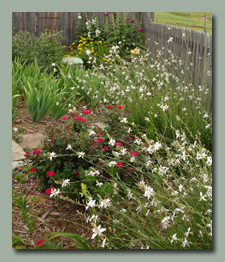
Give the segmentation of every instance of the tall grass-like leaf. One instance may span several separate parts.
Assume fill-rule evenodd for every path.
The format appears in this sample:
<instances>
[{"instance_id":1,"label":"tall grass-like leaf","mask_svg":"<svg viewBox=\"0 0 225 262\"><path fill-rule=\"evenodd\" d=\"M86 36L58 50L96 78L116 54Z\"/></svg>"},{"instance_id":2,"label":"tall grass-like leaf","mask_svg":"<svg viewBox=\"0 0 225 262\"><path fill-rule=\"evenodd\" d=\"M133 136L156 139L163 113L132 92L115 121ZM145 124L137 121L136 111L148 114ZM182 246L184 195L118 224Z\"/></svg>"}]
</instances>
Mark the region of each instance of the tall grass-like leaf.
<instances>
[{"instance_id":1,"label":"tall grass-like leaf","mask_svg":"<svg viewBox=\"0 0 225 262\"><path fill-rule=\"evenodd\" d=\"M56 236L68 237L76 241L79 245L75 246L78 248L83 249L93 249L93 248L90 242L85 239L82 237L78 235L71 233L57 232L53 232L47 235L50 237L45 241L47 242L54 238Z\"/></svg>"},{"instance_id":2,"label":"tall grass-like leaf","mask_svg":"<svg viewBox=\"0 0 225 262\"><path fill-rule=\"evenodd\" d=\"M24 89L26 96L25 101L29 112L31 117L32 122L38 122L46 116L48 115L54 102L55 97L51 90L51 88L48 84L43 90L39 90L36 88L32 88L29 82L28 83L28 89L24 87Z\"/></svg>"}]
</instances>

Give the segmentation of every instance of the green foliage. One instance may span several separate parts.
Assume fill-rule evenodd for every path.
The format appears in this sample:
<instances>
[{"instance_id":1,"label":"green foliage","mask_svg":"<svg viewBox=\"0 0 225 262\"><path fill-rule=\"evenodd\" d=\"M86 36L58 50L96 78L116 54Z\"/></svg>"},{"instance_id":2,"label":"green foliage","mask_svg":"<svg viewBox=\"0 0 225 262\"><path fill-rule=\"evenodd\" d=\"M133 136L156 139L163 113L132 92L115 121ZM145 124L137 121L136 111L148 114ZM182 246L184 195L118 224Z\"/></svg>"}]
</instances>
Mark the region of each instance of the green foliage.
<instances>
[{"instance_id":1,"label":"green foliage","mask_svg":"<svg viewBox=\"0 0 225 262\"><path fill-rule=\"evenodd\" d=\"M20 58L22 63L24 62L28 65L34 62L35 58L37 59L38 63L41 67L41 70L46 70L51 71L51 64L60 62L64 52L65 48L66 47L62 45L63 39L60 32L55 32L50 35L47 31L36 38L27 31L20 31L17 33L13 33L12 42L12 62L16 58Z\"/></svg>"},{"instance_id":2,"label":"green foliage","mask_svg":"<svg viewBox=\"0 0 225 262\"><path fill-rule=\"evenodd\" d=\"M20 210L21 212L19 213L21 217L26 224L31 235L35 227L35 223L36 217L38 216L38 212L35 216L31 212L33 208L33 204L35 200L36 199L32 198L30 203L28 203L29 198L27 198L27 195L24 195L22 190L20 194L13 189L12 192L12 197L13 201ZM21 176L20 179L23 179Z\"/></svg>"}]
</instances>

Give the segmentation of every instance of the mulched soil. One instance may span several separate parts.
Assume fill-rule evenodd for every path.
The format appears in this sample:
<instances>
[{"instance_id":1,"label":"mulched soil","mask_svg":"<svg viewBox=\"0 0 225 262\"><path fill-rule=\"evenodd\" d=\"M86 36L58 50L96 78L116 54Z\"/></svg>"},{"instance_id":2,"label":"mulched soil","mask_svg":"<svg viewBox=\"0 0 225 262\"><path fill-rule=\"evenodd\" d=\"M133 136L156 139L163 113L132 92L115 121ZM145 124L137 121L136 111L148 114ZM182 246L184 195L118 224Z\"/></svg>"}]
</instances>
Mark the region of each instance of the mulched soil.
<instances>
[{"instance_id":1,"label":"mulched soil","mask_svg":"<svg viewBox=\"0 0 225 262\"><path fill-rule=\"evenodd\" d=\"M22 248L27 249L33 249L36 245L37 240L44 239L49 232L70 232L81 236L90 241L91 241L92 231L91 225L86 222L82 215L85 210L82 206L77 206L65 201L61 200L57 202L44 192L37 191L40 183L40 180L33 177L27 177L28 179L26 183L21 184L19 180L14 182L12 186L13 189L19 192L23 191L29 193L28 197L35 198L35 206L32 211L34 214L38 211L40 212L35 223L36 228L34 230L32 234L30 234L28 228L19 214L21 211L16 207L12 211L12 236L22 236ZM50 117L46 117L38 123L32 123L28 110L24 101L21 101L18 107L19 114L12 123L12 128L24 128L26 134L37 133L44 133L47 126L48 126L49 120L51 121ZM60 240L61 249L73 249L76 243L75 241L69 238L63 237ZM101 116L96 109L92 115L92 122L101 122ZM82 112L84 104L84 102L80 102L77 112ZM22 168L17 168L16 173L23 173ZM58 119L59 123L64 120ZM13 248L15 248L14 244Z\"/></svg>"}]
</instances>

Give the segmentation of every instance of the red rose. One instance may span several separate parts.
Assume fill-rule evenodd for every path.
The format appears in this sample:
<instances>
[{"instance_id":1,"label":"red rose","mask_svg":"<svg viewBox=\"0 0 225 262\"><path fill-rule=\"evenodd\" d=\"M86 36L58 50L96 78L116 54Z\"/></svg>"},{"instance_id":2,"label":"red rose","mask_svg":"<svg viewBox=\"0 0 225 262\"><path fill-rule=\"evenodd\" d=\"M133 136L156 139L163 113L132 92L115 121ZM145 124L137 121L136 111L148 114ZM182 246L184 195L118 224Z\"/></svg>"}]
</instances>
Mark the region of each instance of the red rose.
<instances>
[{"instance_id":1,"label":"red rose","mask_svg":"<svg viewBox=\"0 0 225 262\"><path fill-rule=\"evenodd\" d=\"M80 120L85 123L87 120L85 119Z\"/></svg>"},{"instance_id":2,"label":"red rose","mask_svg":"<svg viewBox=\"0 0 225 262\"><path fill-rule=\"evenodd\" d=\"M97 142L104 142L105 140L101 138L96 139Z\"/></svg>"},{"instance_id":3,"label":"red rose","mask_svg":"<svg viewBox=\"0 0 225 262\"><path fill-rule=\"evenodd\" d=\"M82 121L83 119L83 117L77 117L79 118L77 119Z\"/></svg>"},{"instance_id":4,"label":"red rose","mask_svg":"<svg viewBox=\"0 0 225 262\"><path fill-rule=\"evenodd\" d=\"M75 117L74 120L77 121L79 120L79 117Z\"/></svg>"},{"instance_id":5,"label":"red rose","mask_svg":"<svg viewBox=\"0 0 225 262\"><path fill-rule=\"evenodd\" d=\"M38 239L36 245L39 246L39 245L44 246L44 244L41 244L45 241L42 239L39 240Z\"/></svg>"},{"instance_id":6,"label":"red rose","mask_svg":"<svg viewBox=\"0 0 225 262\"><path fill-rule=\"evenodd\" d=\"M103 136L101 132L99 135L98 133L98 137Z\"/></svg>"},{"instance_id":7,"label":"red rose","mask_svg":"<svg viewBox=\"0 0 225 262\"><path fill-rule=\"evenodd\" d=\"M107 151L109 148L110 147L104 146L104 150Z\"/></svg>"},{"instance_id":8,"label":"red rose","mask_svg":"<svg viewBox=\"0 0 225 262\"><path fill-rule=\"evenodd\" d=\"M117 105L118 110L119 109L122 109L123 106L119 105Z\"/></svg>"},{"instance_id":9,"label":"red rose","mask_svg":"<svg viewBox=\"0 0 225 262\"><path fill-rule=\"evenodd\" d=\"M138 153L136 152L132 152L133 157L134 156L138 156Z\"/></svg>"},{"instance_id":10,"label":"red rose","mask_svg":"<svg viewBox=\"0 0 225 262\"><path fill-rule=\"evenodd\" d=\"M119 146L122 146L122 143L120 142L115 143Z\"/></svg>"},{"instance_id":11,"label":"red rose","mask_svg":"<svg viewBox=\"0 0 225 262\"><path fill-rule=\"evenodd\" d=\"M36 171L36 167L32 167L32 168L28 170L31 172L35 172Z\"/></svg>"},{"instance_id":12,"label":"red rose","mask_svg":"<svg viewBox=\"0 0 225 262\"><path fill-rule=\"evenodd\" d=\"M83 114L88 114L92 112L89 110L83 110Z\"/></svg>"},{"instance_id":13,"label":"red rose","mask_svg":"<svg viewBox=\"0 0 225 262\"><path fill-rule=\"evenodd\" d=\"M120 169L123 165L121 162L118 162L117 165Z\"/></svg>"},{"instance_id":14,"label":"red rose","mask_svg":"<svg viewBox=\"0 0 225 262\"><path fill-rule=\"evenodd\" d=\"M77 169L75 174L78 175L81 173L77 170L79 169Z\"/></svg>"},{"instance_id":15,"label":"red rose","mask_svg":"<svg viewBox=\"0 0 225 262\"><path fill-rule=\"evenodd\" d=\"M109 105L106 107L111 108L113 107L113 105Z\"/></svg>"},{"instance_id":16,"label":"red rose","mask_svg":"<svg viewBox=\"0 0 225 262\"><path fill-rule=\"evenodd\" d=\"M65 117L62 117L62 121L63 120L67 119L66 115Z\"/></svg>"},{"instance_id":17,"label":"red rose","mask_svg":"<svg viewBox=\"0 0 225 262\"><path fill-rule=\"evenodd\" d=\"M55 175L56 174L52 171L50 169L47 173L50 177Z\"/></svg>"},{"instance_id":18,"label":"red rose","mask_svg":"<svg viewBox=\"0 0 225 262\"><path fill-rule=\"evenodd\" d=\"M51 189L55 187L53 186L51 186L51 187L45 190L46 195L47 194L51 194Z\"/></svg>"},{"instance_id":19,"label":"red rose","mask_svg":"<svg viewBox=\"0 0 225 262\"><path fill-rule=\"evenodd\" d=\"M34 150L34 154L40 154L42 152L39 150Z\"/></svg>"}]
</instances>

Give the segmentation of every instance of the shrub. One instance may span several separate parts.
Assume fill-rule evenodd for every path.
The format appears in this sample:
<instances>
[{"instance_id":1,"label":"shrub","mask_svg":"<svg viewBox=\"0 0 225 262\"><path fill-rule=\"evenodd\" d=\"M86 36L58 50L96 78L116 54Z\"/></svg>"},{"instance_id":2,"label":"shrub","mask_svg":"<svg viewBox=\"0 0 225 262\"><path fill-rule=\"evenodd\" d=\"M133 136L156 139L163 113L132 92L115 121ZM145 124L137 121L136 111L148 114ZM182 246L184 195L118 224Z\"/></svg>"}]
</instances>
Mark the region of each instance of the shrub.
<instances>
[{"instance_id":1,"label":"shrub","mask_svg":"<svg viewBox=\"0 0 225 262\"><path fill-rule=\"evenodd\" d=\"M49 73L52 70L51 65L53 62L58 63L61 61L65 48L62 44L63 44L63 39L60 32L49 34L48 32L42 33L39 37L35 37L35 36L26 31L20 31L17 33L13 33L12 40L12 62L16 58L20 58L22 63L26 62L28 65L35 61L35 57L37 60L40 67L41 65L41 70L46 70L46 68Z\"/></svg>"}]
</instances>

